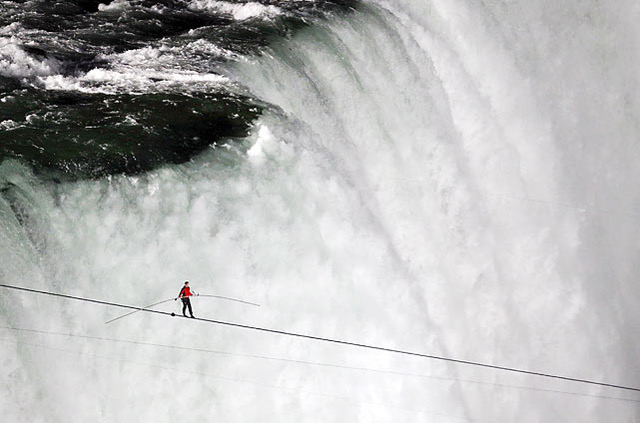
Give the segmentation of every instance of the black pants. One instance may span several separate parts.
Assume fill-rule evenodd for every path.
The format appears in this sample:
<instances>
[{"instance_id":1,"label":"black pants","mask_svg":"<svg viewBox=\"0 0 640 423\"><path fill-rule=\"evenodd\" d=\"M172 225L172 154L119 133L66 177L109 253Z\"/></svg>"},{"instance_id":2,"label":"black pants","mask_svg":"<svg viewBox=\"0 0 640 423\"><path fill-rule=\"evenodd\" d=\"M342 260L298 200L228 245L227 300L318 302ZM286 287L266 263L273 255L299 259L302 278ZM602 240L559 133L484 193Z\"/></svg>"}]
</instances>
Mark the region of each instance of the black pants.
<instances>
[{"instance_id":1,"label":"black pants","mask_svg":"<svg viewBox=\"0 0 640 423\"><path fill-rule=\"evenodd\" d=\"M185 312L187 307L188 307L191 317L193 317L193 313L192 308L190 301L191 300L187 297L182 297L181 299L183 303L183 305L182 314L186 316Z\"/></svg>"}]
</instances>

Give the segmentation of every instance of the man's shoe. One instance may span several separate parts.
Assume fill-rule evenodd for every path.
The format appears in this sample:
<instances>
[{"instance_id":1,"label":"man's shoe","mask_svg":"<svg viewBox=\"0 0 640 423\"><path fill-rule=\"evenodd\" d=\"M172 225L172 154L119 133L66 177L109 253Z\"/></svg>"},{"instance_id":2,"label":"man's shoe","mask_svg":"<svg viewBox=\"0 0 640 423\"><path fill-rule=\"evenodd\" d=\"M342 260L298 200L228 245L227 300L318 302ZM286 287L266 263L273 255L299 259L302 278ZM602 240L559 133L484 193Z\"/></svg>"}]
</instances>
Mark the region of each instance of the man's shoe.
<instances>
[{"instance_id":1,"label":"man's shoe","mask_svg":"<svg viewBox=\"0 0 640 423\"><path fill-rule=\"evenodd\" d=\"M196 317L192 315L189 317L194 318Z\"/></svg>"}]
</instances>

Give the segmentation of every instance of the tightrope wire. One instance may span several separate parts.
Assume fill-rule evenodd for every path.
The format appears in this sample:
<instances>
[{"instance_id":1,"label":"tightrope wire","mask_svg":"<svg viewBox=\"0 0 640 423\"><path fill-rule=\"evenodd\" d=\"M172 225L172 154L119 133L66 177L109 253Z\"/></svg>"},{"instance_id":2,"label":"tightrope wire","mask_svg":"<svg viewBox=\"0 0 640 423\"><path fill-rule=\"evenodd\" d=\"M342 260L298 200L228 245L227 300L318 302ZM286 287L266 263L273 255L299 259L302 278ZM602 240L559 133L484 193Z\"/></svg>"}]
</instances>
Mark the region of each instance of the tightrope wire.
<instances>
[{"instance_id":1,"label":"tightrope wire","mask_svg":"<svg viewBox=\"0 0 640 423\"><path fill-rule=\"evenodd\" d=\"M632 391L640 393L640 388L585 379L527 370L511 367L490 364L468 360L459 359L380 346L311 335L231 322L204 318L189 318L180 316L173 313L139 307L107 301L40 290L4 284L0 284L0 287L27 292L59 297L98 304L162 315L189 319L191 320L275 334L355 347L398 354L467 365L548 378Z\"/></svg>"}]
</instances>

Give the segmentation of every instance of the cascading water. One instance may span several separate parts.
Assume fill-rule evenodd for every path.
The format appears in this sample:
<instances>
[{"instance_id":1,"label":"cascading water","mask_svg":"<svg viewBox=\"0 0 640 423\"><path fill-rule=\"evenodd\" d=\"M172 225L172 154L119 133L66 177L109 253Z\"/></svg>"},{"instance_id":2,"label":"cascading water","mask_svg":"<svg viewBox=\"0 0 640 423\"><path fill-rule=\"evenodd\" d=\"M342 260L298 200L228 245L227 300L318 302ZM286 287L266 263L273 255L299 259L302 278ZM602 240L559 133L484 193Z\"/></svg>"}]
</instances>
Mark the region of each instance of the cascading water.
<instances>
[{"instance_id":1,"label":"cascading water","mask_svg":"<svg viewBox=\"0 0 640 423\"><path fill-rule=\"evenodd\" d=\"M243 298L262 304L259 308L201 298L193 299L198 316L630 386L639 386L639 256L638 136L637 7L627 0L608 6L596 2L546 3L455 0L413 1L377 0L359 4L347 14L327 14L281 39L269 39L258 52L230 48L213 73L198 73L213 45L187 40L199 55L190 72L174 72L190 63L178 47L155 46L111 53L108 69L96 58L91 70L64 74L55 58L24 57L13 41L0 44L11 63L1 75L20 74L36 90L120 98L130 92L156 102L155 94L205 84L195 91L221 93L247 122L247 134L229 132L186 162L159 153L155 158L133 168L118 163L110 173L90 160L68 180L59 176L69 159L51 164L14 153L0 164L0 279L4 283L139 305L176 295L185 279L199 292ZM481 422L640 421L637 393L359 349L141 313L104 325L121 310L4 290L0 295L1 359L0 408L8 421L476 421ZM188 13L215 10L236 20L272 20L295 2L241 3L193 0ZM12 118L0 122L8 141L13 129L50 116L43 112L23 124ZM95 14L128 14L126 1L99 6ZM163 120L140 113L132 117L141 126ZM240 128L232 113L214 115ZM162 309L179 312L179 304L171 302ZM82 98L100 105L104 97ZM197 105L193 115L210 110Z\"/></svg>"}]
</instances>

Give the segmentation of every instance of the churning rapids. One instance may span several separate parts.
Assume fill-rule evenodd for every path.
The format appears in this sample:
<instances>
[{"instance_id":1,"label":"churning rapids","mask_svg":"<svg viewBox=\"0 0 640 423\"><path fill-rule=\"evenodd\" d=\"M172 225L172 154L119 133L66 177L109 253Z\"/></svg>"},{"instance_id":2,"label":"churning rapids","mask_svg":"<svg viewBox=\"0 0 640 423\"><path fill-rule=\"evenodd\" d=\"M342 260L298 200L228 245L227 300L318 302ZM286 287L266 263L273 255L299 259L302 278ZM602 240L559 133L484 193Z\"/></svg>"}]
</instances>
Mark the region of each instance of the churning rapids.
<instances>
[{"instance_id":1,"label":"churning rapids","mask_svg":"<svg viewBox=\"0 0 640 423\"><path fill-rule=\"evenodd\" d=\"M0 283L141 306L176 295L187 278L196 291L254 301L262 307L195 297L193 312L202 317L636 387L640 386L640 146L640 8L634 1L422 0L291 0L43 1L0 1ZM105 324L123 310L0 288L0 409L5 422L119 422L126 421L249 422L451 422L640 422L640 393L338 345L143 313ZM178 303L170 301L157 309L179 312Z\"/></svg>"}]
</instances>

